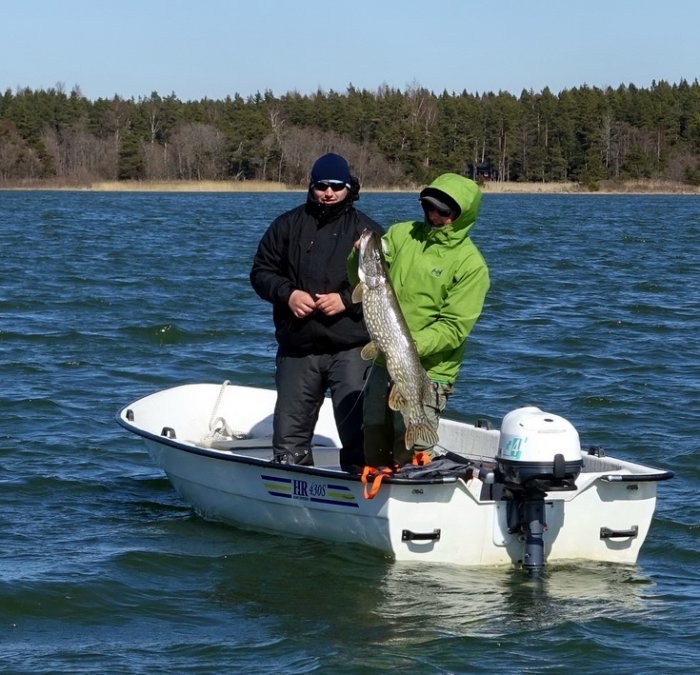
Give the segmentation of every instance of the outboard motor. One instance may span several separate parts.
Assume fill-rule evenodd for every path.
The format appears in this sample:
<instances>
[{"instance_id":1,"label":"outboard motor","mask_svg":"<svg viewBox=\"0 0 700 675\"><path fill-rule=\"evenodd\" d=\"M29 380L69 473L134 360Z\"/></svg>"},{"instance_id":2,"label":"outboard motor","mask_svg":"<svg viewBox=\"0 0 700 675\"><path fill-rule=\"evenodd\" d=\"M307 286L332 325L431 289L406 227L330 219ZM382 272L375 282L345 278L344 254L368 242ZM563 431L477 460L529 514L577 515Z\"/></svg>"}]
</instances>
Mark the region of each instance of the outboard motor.
<instances>
[{"instance_id":1,"label":"outboard motor","mask_svg":"<svg viewBox=\"0 0 700 675\"><path fill-rule=\"evenodd\" d=\"M496 462L496 480L504 485L512 498L517 523L510 531L520 530L526 534L526 543L523 567L529 572L539 572L544 566L545 497L548 491L576 490L575 482L581 470L582 458L578 433L571 423L561 417L544 412L536 407L523 407L510 412L503 419Z\"/></svg>"}]
</instances>

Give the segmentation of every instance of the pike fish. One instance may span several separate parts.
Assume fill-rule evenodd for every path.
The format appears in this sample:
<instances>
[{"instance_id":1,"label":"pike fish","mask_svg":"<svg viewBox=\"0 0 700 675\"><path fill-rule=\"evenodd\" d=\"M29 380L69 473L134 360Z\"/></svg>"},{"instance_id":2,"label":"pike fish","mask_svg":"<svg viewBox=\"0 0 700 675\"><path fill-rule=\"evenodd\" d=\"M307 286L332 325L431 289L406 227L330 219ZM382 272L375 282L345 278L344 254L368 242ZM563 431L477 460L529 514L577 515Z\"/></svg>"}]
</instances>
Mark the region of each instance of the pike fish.
<instances>
[{"instance_id":1,"label":"pike fish","mask_svg":"<svg viewBox=\"0 0 700 675\"><path fill-rule=\"evenodd\" d=\"M432 401L434 396L432 382L420 362L417 350L389 279L380 236L369 230L365 230L360 237L358 271L360 282L354 290L352 298L354 302L362 302L364 318L371 340L362 350L362 358L373 361L381 352L393 384L389 396L389 408L401 412L406 426L405 445L409 450L416 445L431 447L438 442L438 434L427 418L422 406L423 401Z\"/></svg>"}]
</instances>

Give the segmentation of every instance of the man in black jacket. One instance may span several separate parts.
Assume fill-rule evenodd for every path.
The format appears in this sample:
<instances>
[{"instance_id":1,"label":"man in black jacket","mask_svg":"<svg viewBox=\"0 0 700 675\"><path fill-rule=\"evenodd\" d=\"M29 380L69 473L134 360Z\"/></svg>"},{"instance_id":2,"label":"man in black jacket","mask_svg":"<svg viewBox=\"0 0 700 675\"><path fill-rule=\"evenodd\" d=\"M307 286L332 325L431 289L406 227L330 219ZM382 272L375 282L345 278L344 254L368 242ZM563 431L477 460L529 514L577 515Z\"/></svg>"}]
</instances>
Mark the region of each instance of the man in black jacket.
<instances>
[{"instance_id":1,"label":"man in black jacket","mask_svg":"<svg viewBox=\"0 0 700 675\"><path fill-rule=\"evenodd\" d=\"M369 340L362 318L361 304L352 304L352 290L346 274L346 258L362 231L369 228L382 234L382 227L352 205L359 197L359 183L350 173L347 161L337 154L329 153L319 158L313 166L306 203L281 215L272 222L260 241L250 275L251 284L260 297L272 303L277 343L276 374L277 398L273 423L273 446L276 461L312 465L311 442L320 407L327 389L331 391L334 413L342 446L340 457L341 468L347 471L364 464L362 424L362 393L369 364L361 359L360 350Z\"/></svg>"}]
</instances>

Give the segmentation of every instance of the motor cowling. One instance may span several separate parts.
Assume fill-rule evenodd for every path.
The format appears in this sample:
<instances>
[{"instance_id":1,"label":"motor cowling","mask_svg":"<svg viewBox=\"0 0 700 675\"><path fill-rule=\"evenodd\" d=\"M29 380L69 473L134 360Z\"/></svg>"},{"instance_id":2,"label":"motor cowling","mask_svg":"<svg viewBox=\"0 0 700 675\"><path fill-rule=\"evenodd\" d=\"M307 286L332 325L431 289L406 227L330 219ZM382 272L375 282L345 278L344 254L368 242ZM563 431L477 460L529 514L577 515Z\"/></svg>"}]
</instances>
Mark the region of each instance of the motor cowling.
<instances>
[{"instance_id":1,"label":"motor cowling","mask_svg":"<svg viewBox=\"0 0 700 675\"><path fill-rule=\"evenodd\" d=\"M530 491L576 490L575 481L581 470L582 458L578 433L572 424L562 417L545 412L536 407L523 407L510 412L503 418L496 462L500 480L512 489Z\"/></svg>"}]
</instances>

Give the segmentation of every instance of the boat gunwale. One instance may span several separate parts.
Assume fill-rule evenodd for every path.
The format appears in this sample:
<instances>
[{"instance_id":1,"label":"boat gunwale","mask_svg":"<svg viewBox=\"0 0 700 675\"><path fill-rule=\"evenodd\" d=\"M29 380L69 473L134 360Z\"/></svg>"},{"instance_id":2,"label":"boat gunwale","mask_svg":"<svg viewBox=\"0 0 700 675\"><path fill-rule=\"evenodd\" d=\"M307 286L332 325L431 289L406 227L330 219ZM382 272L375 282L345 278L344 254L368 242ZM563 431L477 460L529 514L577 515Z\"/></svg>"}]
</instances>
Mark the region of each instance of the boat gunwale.
<instances>
[{"instance_id":1,"label":"boat gunwale","mask_svg":"<svg viewBox=\"0 0 700 675\"><path fill-rule=\"evenodd\" d=\"M362 480L360 475L344 472L342 470L310 466L276 464L272 460L249 457L232 449L205 448L192 441L185 441L148 431L128 421L127 412L137 404L166 391L186 388L192 386L214 384L200 382L179 385L147 394L122 407L115 415L117 423L127 430L153 442L166 445L189 453L227 461L231 461L256 466L267 466L289 472L328 477L355 482ZM612 472L609 467L591 471L586 470L586 460L592 454L581 447L581 453L583 462L582 473L595 476L591 484L600 480L608 483L627 482L660 482L676 477L673 471L650 466L612 456L606 456L622 466ZM443 476L431 478L401 478L387 474L383 480L390 483L415 485L450 484L461 479L457 476ZM490 466L496 458L486 457L475 458L474 464L478 465L486 460ZM243 385L234 385L240 389L260 389ZM449 420L458 424L464 424L456 420ZM322 445L318 447L336 447Z\"/></svg>"}]
</instances>

